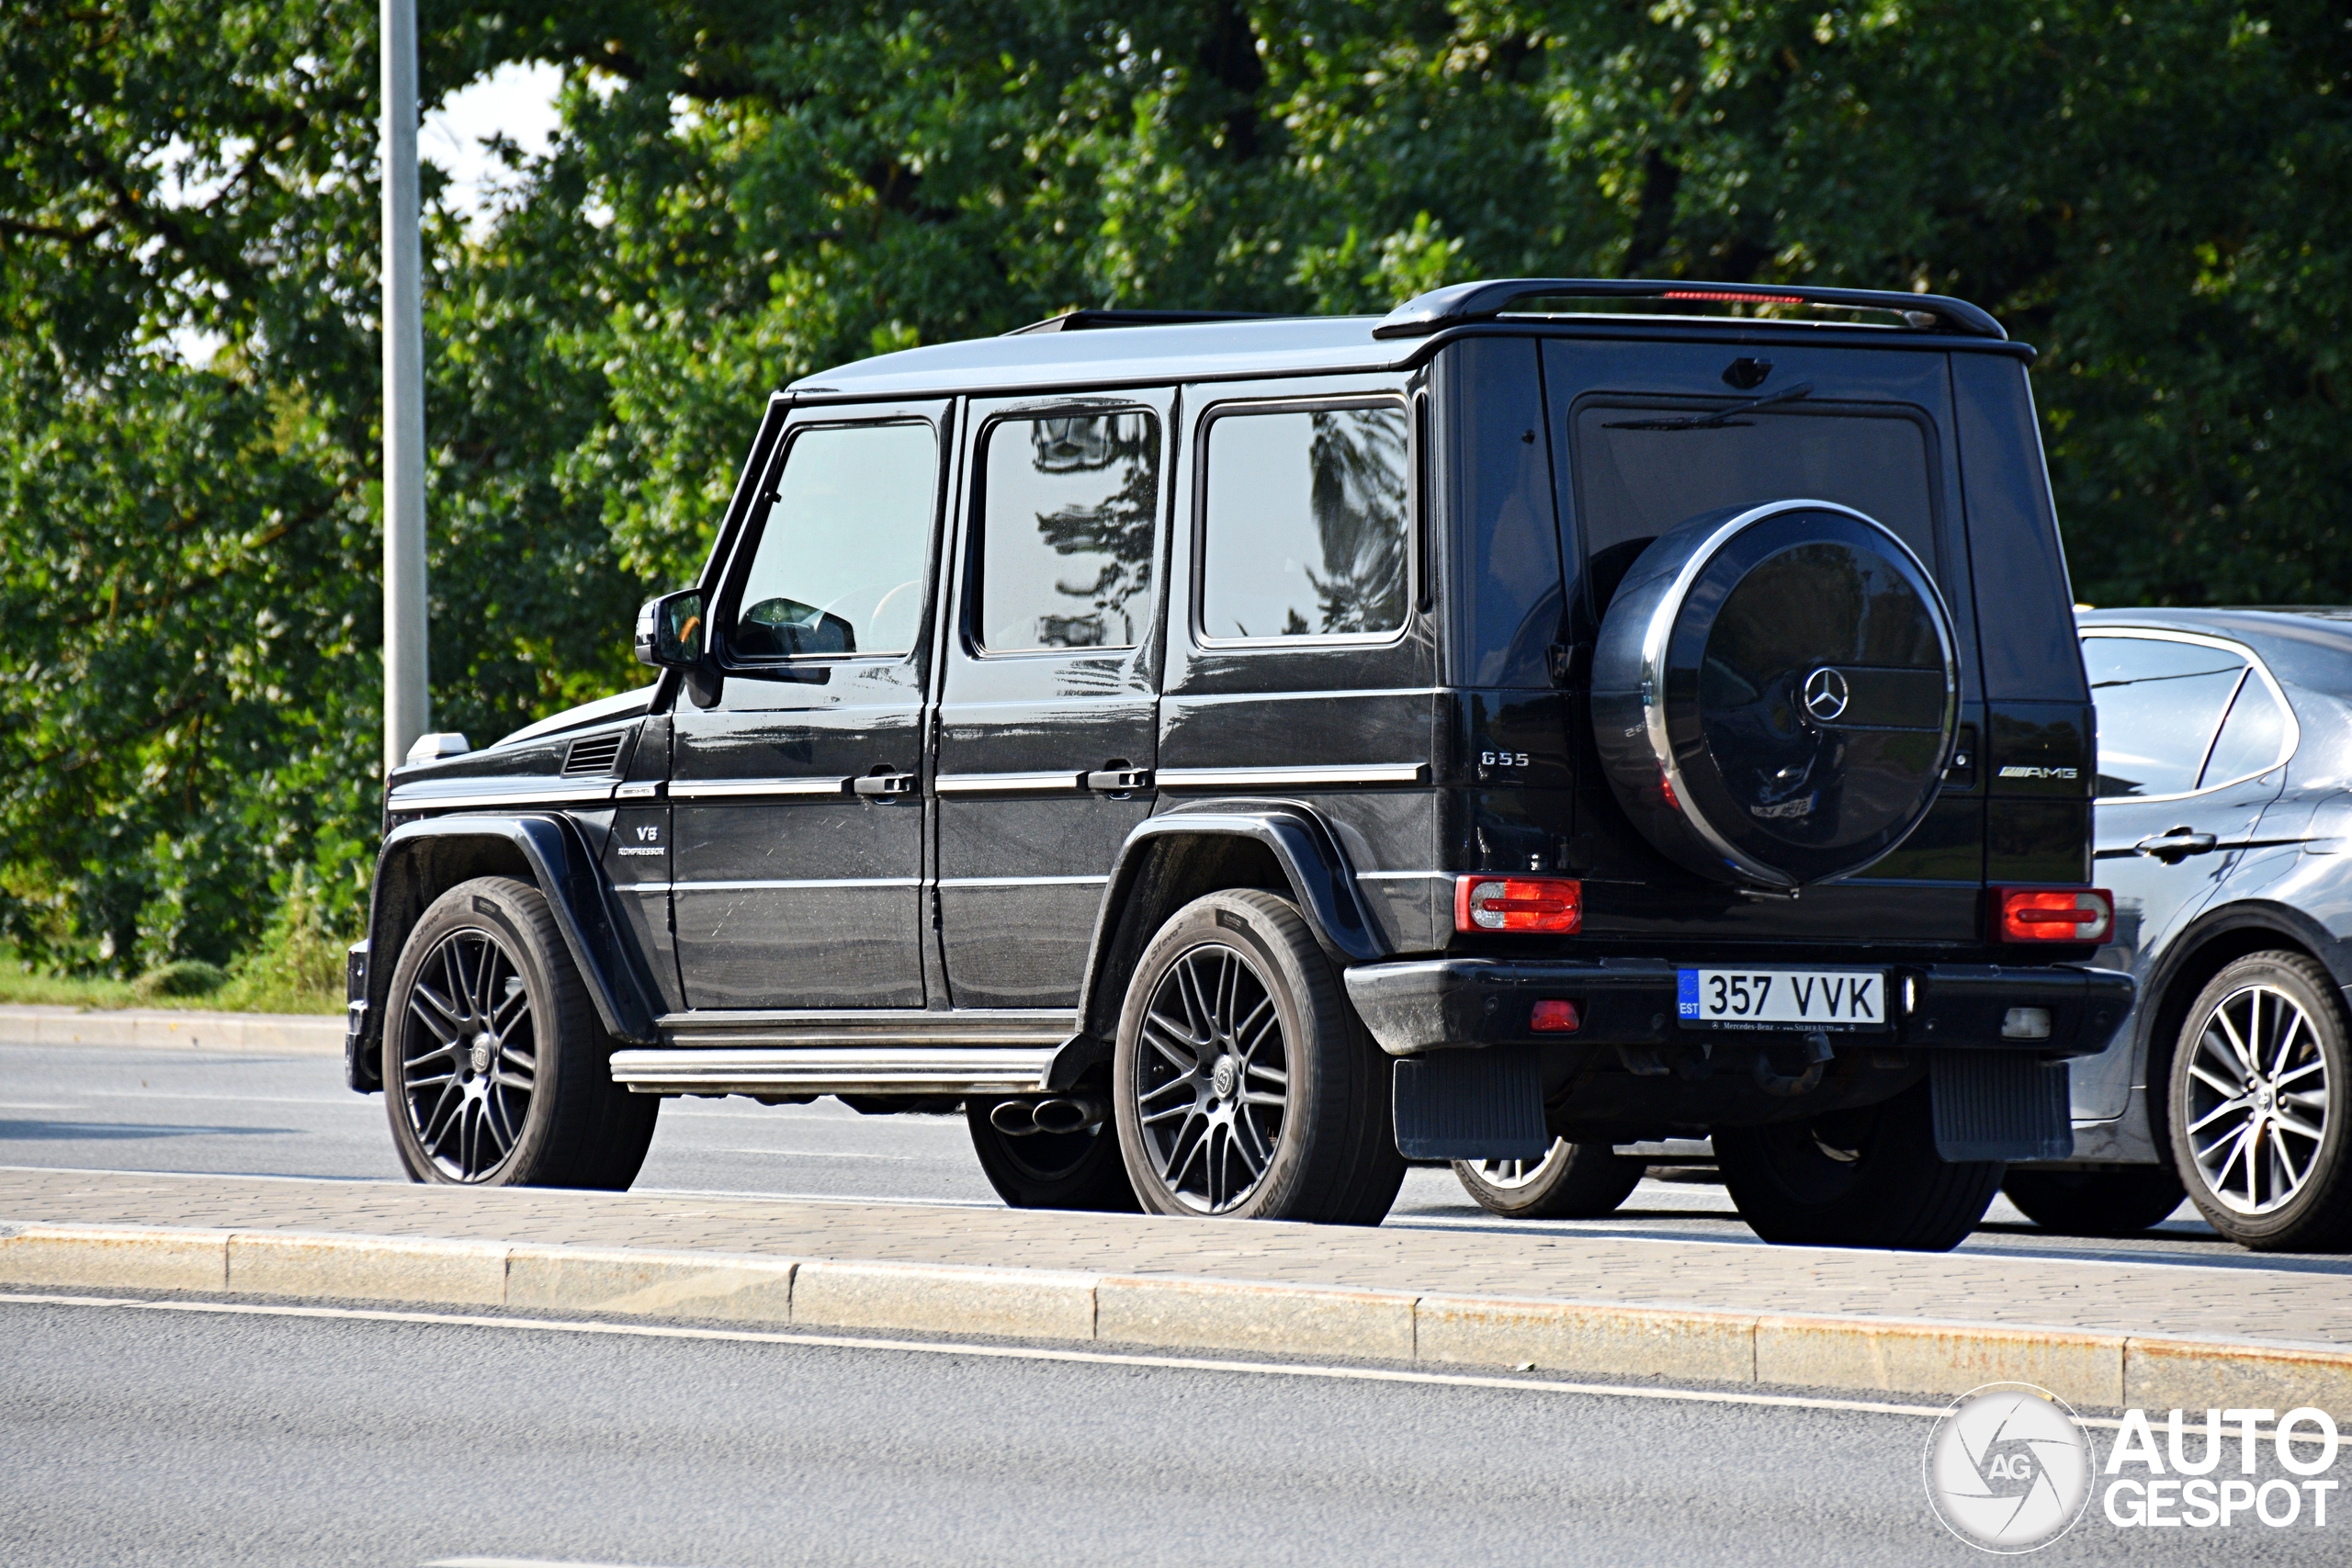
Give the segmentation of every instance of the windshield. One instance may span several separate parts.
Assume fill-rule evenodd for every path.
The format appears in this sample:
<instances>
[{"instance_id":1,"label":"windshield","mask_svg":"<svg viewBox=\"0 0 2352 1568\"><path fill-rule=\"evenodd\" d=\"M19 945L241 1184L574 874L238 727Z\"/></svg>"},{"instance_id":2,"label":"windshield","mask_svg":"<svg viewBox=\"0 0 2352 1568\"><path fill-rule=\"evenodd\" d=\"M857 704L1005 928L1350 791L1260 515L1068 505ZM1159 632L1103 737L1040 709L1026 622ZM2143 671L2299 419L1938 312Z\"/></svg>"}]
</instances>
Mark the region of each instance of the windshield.
<instances>
[{"instance_id":1,"label":"windshield","mask_svg":"<svg viewBox=\"0 0 2352 1568\"><path fill-rule=\"evenodd\" d=\"M1792 499L1826 500L1853 508L1891 528L1939 576L1927 435L1919 422L1895 411L1884 414L1815 412L1793 404L1735 414L1722 423L1657 428L1662 422L1692 417L1691 408L1612 400L1589 402L1576 412L1574 459L1580 526L1598 607L1603 607L1626 569L1653 538L1705 512Z\"/></svg>"}]
</instances>

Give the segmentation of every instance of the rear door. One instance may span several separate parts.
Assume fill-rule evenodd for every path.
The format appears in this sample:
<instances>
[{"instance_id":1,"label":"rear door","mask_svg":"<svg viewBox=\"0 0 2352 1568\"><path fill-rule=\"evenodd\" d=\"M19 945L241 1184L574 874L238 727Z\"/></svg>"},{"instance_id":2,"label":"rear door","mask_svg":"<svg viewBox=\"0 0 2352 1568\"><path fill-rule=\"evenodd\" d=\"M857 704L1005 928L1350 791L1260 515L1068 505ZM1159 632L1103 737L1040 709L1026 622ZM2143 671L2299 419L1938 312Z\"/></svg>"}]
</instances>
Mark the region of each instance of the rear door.
<instances>
[{"instance_id":1,"label":"rear door","mask_svg":"<svg viewBox=\"0 0 2352 1568\"><path fill-rule=\"evenodd\" d=\"M992 401L973 407L955 590L944 645L936 770L939 925L952 1002L957 1008L1040 1008L1074 1006L1098 909L1121 842L1151 808L1157 725L1153 637L1160 592L1172 393L1163 389L1050 400Z\"/></svg>"},{"instance_id":2,"label":"rear door","mask_svg":"<svg viewBox=\"0 0 2352 1568\"><path fill-rule=\"evenodd\" d=\"M690 1009L923 1007L921 937L922 722L925 647L945 461L944 403L796 412L759 505L720 582L712 645L727 675L718 702L707 709L682 700L673 716L672 908L684 995Z\"/></svg>"},{"instance_id":3,"label":"rear door","mask_svg":"<svg viewBox=\"0 0 2352 1568\"><path fill-rule=\"evenodd\" d=\"M2223 640L2171 632L2094 629L2082 641L2098 725L2094 876L2116 897L2115 940L2099 956L2145 982L2151 962L2211 901L2225 873L2246 848L2265 807L2278 793L2285 773L2277 765L2291 749L2292 718L2280 693L2247 650ZM2106 1055L2074 1066L2075 1114L2094 1121L2121 1114L2131 1088L2132 1045L2124 1034Z\"/></svg>"},{"instance_id":4,"label":"rear door","mask_svg":"<svg viewBox=\"0 0 2352 1568\"><path fill-rule=\"evenodd\" d=\"M1719 890L1653 853L1615 802L1587 731L1580 731L1579 795L1572 867L1586 875L1586 934L1668 939L1973 943L1981 940L1985 832L1981 775L1973 764L1985 717L1947 359L1938 353L1858 353L1776 341L1768 349L1701 343L1625 344L1554 338L1543 344L1548 406L1561 446L1560 504L1568 524L1569 609L1577 643L1589 648L1624 572L1655 537L1705 512L1800 497L1848 505L1888 527L1921 559L1951 609L1961 669L1961 743L1937 804L1902 846L1860 875L1806 890L1801 901L1723 900ZM1745 399L1779 396L1786 400L1700 425L1687 421Z\"/></svg>"}]
</instances>

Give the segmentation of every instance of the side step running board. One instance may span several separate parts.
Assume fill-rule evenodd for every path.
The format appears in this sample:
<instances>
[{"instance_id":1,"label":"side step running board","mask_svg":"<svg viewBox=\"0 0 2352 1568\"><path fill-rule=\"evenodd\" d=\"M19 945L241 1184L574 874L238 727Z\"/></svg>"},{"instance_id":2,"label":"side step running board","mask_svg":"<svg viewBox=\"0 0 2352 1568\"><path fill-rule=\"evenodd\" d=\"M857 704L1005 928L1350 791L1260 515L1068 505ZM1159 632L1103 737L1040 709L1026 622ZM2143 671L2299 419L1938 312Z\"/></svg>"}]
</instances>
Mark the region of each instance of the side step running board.
<instances>
[{"instance_id":1,"label":"side step running board","mask_svg":"<svg viewBox=\"0 0 2352 1568\"><path fill-rule=\"evenodd\" d=\"M820 1094L956 1095L973 1092L1042 1092L1059 1043L1050 1046L884 1046L725 1049L645 1049L616 1052L610 1060L614 1080L641 1093L699 1095Z\"/></svg>"},{"instance_id":2,"label":"side step running board","mask_svg":"<svg viewBox=\"0 0 2352 1568\"><path fill-rule=\"evenodd\" d=\"M958 1011L880 1009L698 1011L665 1015L657 1023L663 1048L618 1050L610 1059L613 1079L639 1092L701 1095L825 1094L958 1095L969 1092L1036 1092L1045 1090L1057 1055L1079 1032L1076 1013L1053 1010L973 1010Z\"/></svg>"}]
</instances>

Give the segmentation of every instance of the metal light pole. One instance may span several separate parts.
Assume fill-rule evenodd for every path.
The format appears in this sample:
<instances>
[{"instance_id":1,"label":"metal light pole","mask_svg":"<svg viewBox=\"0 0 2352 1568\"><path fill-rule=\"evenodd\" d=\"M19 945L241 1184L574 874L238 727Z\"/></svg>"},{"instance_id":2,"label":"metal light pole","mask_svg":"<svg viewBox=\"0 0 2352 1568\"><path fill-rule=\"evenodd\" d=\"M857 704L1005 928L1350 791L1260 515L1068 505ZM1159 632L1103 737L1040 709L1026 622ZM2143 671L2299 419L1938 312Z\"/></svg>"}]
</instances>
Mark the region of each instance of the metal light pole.
<instances>
[{"instance_id":1,"label":"metal light pole","mask_svg":"<svg viewBox=\"0 0 2352 1568\"><path fill-rule=\"evenodd\" d=\"M383 260L383 560L385 767L388 771L402 761L411 744L428 729L426 561L424 511L424 454L415 0L381 0Z\"/></svg>"}]
</instances>

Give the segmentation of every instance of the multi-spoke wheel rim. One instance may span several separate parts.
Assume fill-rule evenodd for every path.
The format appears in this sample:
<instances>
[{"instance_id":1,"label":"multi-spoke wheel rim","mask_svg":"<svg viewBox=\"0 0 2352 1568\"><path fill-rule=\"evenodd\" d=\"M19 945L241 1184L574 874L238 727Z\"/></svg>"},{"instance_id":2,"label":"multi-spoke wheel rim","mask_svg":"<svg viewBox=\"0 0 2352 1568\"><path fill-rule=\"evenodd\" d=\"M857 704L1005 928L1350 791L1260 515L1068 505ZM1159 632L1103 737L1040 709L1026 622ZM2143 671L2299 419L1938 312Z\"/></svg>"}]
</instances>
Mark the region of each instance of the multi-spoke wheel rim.
<instances>
[{"instance_id":1,"label":"multi-spoke wheel rim","mask_svg":"<svg viewBox=\"0 0 2352 1568\"><path fill-rule=\"evenodd\" d=\"M2312 1176L2324 1139L2330 1107L2325 1053L2312 1019L2293 998L2277 987L2255 984L2231 993L2202 1021L2187 1066L2184 1131L2208 1194L2232 1212L2251 1215L2270 1213L2291 1201Z\"/></svg>"},{"instance_id":2,"label":"multi-spoke wheel rim","mask_svg":"<svg viewBox=\"0 0 2352 1568\"><path fill-rule=\"evenodd\" d=\"M1204 1213L1226 1213L1245 1201L1264 1181L1273 1161L1286 1111L1289 1069L1279 1010L1255 964L1236 948L1212 942L1186 951L1161 977L1144 1013L1135 1092L1137 1123L1153 1168L1169 1193L1184 1207Z\"/></svg>"},{"instance_id":3,"label":"multi-spoke wheel rim","mask_svg":"<svg viewBox=\"0 0 2352 1568\"><path fill-rule=\"evenodd\" d=\"M1499 1190L1515 1190L1532 1186L1548 1174L1559 1161L1566 1159L1570 1146L1564 1138L1555 1141L1540 1160L1517 1160L1487 1159L1473 1163L1470 1168L1482 1184Z\"/></svg>"},{"instance_id":4,"label":"multi-spoke wheel rim","mask_svg":"<svg viewBox=\"0 0 2352 1568\"><path fill-rule=\"evenodd\" d=\"M469 929L445 936L421 964L409 997L401 1033L401 1089L410 1128L425 1156L448 1179L467 1183L488 1179L511 1157L525 1123L536 1081L536 1035L529 995L513 957L490 931Z\"/></svg>"}]
</instances>

